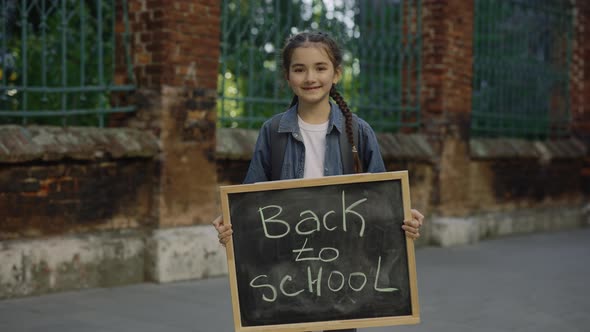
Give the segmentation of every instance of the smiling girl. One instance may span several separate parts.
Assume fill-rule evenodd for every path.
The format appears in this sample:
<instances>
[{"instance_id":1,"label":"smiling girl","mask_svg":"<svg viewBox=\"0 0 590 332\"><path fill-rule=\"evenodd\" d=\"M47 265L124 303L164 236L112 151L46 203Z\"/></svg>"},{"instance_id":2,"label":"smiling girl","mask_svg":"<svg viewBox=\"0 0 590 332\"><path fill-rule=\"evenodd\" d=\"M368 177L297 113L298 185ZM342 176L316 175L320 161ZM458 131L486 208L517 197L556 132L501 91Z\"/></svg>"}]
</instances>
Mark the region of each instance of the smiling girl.
<instances>
[{"instance_id":1,"label":"smiling girl","mask_svg":"<svg viewBox=\"0 0 590 332\"><path fill-rule=\"evenodd\" d=\"M342 77L342 52L335 41L323 32L303 32L290 37L282 51L282 62L285 78L294 95L291 105L287 111L276 115L264 123L261 129L244 183L255 183L274 179L271 156L273 142L271 138L278 134L287 136L284 156L278 179L282 180L304 178L311 178L345 174L340 144L340 135L346 135L354 162L354 173L366 172L375 173L386 171L375 133L368 123L351 112L343 98L336 90L336 85ZM404 221L403 228L409 238L416 239L420 236L419 231L424 219L422 213L411 209L412 219ZM220 215L213 223L217 230L220 243L224 245L229 241L233 232L230 225L225 225ZM354 143L355 129L357 130L358 146ZM273 121L278 121L278 129L272 125Z\"/></svg>"}]
</instances>

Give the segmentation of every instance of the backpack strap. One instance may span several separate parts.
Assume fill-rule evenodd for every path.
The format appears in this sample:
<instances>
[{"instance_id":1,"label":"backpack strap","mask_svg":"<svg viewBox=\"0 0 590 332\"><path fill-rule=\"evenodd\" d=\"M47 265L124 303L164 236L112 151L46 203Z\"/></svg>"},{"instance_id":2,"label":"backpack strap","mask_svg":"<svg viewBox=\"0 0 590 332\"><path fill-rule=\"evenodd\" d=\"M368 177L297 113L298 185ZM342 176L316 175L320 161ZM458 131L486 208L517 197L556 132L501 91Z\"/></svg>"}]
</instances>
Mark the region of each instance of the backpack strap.
<instances>
[{"instance_id":1,"label":"backpack strap","mask_svg":"<svg viewBox=\"0 0 590 332\"><path fill-rule=\"evenodd\" d=\"M343 174L354 174L354 162L352 152L352 148L349 143L347 137L345 130L344 132L340 133L340 146L342 162L343 170ZM359 150L358 145L359 140L358 137L358 122L356 116L352 115L352 120L353 138L354 144ZM360 150L359 152L359 158L360 156Z\"/></svg>"},{"instance_id":2,"label":"backpack strap","mask_svg":"<svg viewBox=\"0 0 590 332\"><path fill-rule=\"evenodd\" d=\"M271 154L271 181L280 180L283 161L286 148L287 141L288 135L284 133L279 133L278 130L280 121L285 113L280 113L279 115L275 116L271 119L270 132Z\"/></svg>"}]
</instances>

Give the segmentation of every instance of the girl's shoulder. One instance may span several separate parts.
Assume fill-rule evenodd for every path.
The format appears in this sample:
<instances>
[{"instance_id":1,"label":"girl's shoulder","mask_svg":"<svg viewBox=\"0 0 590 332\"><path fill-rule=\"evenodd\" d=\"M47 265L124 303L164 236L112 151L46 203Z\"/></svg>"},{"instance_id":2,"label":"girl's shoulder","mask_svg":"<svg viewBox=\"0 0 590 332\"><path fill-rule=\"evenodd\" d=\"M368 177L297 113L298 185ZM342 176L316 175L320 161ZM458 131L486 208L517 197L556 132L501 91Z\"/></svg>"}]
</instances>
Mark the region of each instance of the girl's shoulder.
<instances>
[{"instance_id":1,"label":"girl's shoulder","mask_svg":"<svg viewBox=\"0 0 590 332\"><path fill-rule=\"evenodd\" d=\"M297 124L297 114L296 107L292 107L287 110L283 112L274 115L265 121L262 127L274 133L278 132L282 133L291 132L295 131Z\"/></svg>"}]
</instances>

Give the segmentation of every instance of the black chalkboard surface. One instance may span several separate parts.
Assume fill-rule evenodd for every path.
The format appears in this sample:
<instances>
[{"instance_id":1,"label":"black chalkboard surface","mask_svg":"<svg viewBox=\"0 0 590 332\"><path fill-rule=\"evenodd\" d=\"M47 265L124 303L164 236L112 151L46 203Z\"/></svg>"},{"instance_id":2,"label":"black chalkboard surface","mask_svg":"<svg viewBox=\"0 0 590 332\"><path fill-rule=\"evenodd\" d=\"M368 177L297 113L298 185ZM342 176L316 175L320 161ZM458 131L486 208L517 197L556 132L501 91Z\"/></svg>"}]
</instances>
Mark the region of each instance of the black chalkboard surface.
<instances>
[{"instance_id":1,"label":"black chalkboard surface","mask_svg":"<svg viewBox=\"0 0 590 332\"><path fill-rule=\"evenodd\" d=\"M413 241L407 238L401 228L403 220L411 218L410 209L408 175L406 171L371 174L346 175L311 179L267 182L248 185L224 186L220 188L224 221L232 224L234 235L227 247L228 263L235 327L236 331L307 331L419 323L419 316Z\"/></svg>"}]
</instances>

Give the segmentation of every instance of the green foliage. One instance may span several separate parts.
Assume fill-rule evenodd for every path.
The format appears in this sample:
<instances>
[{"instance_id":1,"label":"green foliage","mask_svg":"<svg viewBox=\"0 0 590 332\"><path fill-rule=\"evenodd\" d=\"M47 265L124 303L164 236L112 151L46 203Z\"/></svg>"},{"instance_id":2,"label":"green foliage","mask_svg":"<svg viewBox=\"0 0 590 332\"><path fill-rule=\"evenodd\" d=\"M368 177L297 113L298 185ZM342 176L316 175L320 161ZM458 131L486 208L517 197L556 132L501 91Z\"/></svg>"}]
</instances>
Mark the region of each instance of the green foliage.
<instances>
[{"instance_id":1,"label":"green foliage","mask_svg":"<svg viewBox=\"0 0 590 332\"><path fill-rule=\"evenodd\" d=\"M31 116L26 118L27 123L55 125L98 125L100 116L99 111L110 108L110 94L106 88L113 80L113 57L114 39L113 22L115 9L110 2L101 2L102 12L102 21L98 21L97 14L96 1L66 1L63 9L60 2L48 2L43 9L38 1L29 1L26 13L18 12L19 19L13 28L15 32L7 41L8 48L15 58L19 74L17 79L9 89L12 93L4 95L0 105L1 111L27 111ZM95 114L66 115L69 110L96 110ZM32 116L41 111L63 112L63 115L41 116ZM18 117L0 117L0 123L13 123L21 119ZM102 86L101 91L83 91L90 86ZM23 14L27 17L26 26L21 25L20 18ZM42 91L29 91L33 87ZM102 55L102 64L98 61ZM23 33L27 35L23 40Z\"/></svg>"}]
</instances>

